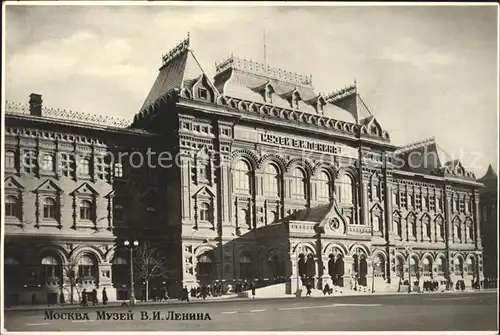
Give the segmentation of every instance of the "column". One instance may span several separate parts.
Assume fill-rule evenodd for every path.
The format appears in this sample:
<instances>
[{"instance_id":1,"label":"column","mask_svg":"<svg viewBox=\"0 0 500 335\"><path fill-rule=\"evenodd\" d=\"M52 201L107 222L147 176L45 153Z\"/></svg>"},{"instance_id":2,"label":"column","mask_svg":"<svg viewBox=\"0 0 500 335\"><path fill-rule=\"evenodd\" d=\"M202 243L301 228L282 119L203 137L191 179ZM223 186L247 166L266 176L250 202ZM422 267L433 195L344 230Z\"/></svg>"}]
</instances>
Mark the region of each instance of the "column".
<instances>
[{"instance_id":1,"label":"column","mask_svg":"<svg viewBox=\"0 0 500 335\"><path fill-rule=\"evenodd\" d=\"M343 275L344 288L351 290L355 289L354 288L354 281L352 281L352 277L353 273L352 272L353 260L352 256L345 256L343 260L344 260L344 277Z\"/></svg>"},{"instance_id":2,"label":"column","mask_svg":"<svg viewBox=\"0 0 500 335\"><path fill-rule=\"evenodd\" d=\"M191 207L190 184L190 174L191 164L189 156L182 156L181 159L181 166L180 170L181 176L180 180L181 188L181 218L184 219L192 220L191 213Z\"/></svg>"},{"instance_id":3,"label":"column","mask_svg":"<svg viewBox=\"0 0 500 335\"><path fill-rule=\"evenodd\" d=\"M481 240L480 235L481 237L480 224L480 217L479 196L479 192L478 190L474 190L474 200L473 198L474 204L474 208L472 209L474 213L473 217L474 231L474 242L476 250L482 249Z\"/></svg>"},{"instance_id":4,"label":"column","mask_svg":"<svg viewBox=\"0 0 500 335\"><path fill-rule=\"evenodd\" d=\"M329 274L329 270L328 266L329 262L329 258L326 258L322 257L322 265L324 268L322 271L322 275L321 279L323 288L327 283L331 289L332 287L333 289L333 282Z\"/></svg>"},{"instance_id":5,"label":"column","mask_svg":"<svg viewBox=\"0 0 500 335\"><path fill-rule=\"evenodd\" d=\"M392 215L392 186L390 178L387 174L387 172L386 171L385 182L385 222L386 222L385 227L385 231L386 241L389 241L392 234L394 230L393 228Z\"/></svg>"},{"instance_id":6,"label":"column","mask_svg":"<svg viewBox=\"0 0 500 335\"><path fill-rule=\"evenodd\" d=\"M361 191L362 195L361 200L361 211L363 214L361 220L361 224L363 225L367 225L369 224L368 217L369 219L368 199L368 187L367 183L368 182L363 179L361 181Z\"/></svg>"},{"instance_id":7,"label":"column","mask_svg":"<svg viewBox=\"0 0 500 335\"><path fill-rule=\"evenodd\" d=\"M367 258L366 263L367 261L367 272L366 276L367 280L367 289L370 293L373 289L377 290L376 289L374 286L375 282L373 281L375 280L373 272L374 271L373 264L373 258L371 257L372 258Z\"/></svg>"}]
</instances>

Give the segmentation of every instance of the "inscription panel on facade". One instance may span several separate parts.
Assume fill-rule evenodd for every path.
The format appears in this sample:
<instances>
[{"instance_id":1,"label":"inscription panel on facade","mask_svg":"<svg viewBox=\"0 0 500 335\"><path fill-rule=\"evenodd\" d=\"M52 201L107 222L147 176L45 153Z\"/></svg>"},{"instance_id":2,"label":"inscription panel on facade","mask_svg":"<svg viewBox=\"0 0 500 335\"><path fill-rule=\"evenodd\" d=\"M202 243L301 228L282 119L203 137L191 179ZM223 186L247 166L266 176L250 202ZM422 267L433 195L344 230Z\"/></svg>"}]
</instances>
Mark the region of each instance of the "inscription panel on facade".
<instances>
[{"instance_id":1,"label":"inscription panel on facade","mask_svg":"<svg viewBox=\"0 0 500 335\"><path fill-rule=\"evenodd\" d=\"M285 149L286 148L311 151L347 157L357 158L358 154L356 148L351 147L333 142L317 140L310 138L276 132L271 132L240 126L235 126L234 131L234 139L275 146Z\"/></svg>"}]
</instances>

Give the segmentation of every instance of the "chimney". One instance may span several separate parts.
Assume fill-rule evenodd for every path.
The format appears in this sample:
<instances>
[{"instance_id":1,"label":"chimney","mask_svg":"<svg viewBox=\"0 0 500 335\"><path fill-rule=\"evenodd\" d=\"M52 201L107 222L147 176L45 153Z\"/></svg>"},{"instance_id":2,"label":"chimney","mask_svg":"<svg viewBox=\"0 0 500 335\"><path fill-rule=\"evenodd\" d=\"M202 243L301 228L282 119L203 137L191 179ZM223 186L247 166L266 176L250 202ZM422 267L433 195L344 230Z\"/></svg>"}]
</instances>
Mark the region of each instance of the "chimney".
<instances>
[{"instance_id":1,"label":"chimney","mask_svg":"<svg viewBox=\"0 0 500 335\"><path fill-rule=\"evenodd\" d=\"M30 106L30 115L35 116L42 116L42 95L33 93L30 96L29 104Z\"/></svg>"}]
</instances>

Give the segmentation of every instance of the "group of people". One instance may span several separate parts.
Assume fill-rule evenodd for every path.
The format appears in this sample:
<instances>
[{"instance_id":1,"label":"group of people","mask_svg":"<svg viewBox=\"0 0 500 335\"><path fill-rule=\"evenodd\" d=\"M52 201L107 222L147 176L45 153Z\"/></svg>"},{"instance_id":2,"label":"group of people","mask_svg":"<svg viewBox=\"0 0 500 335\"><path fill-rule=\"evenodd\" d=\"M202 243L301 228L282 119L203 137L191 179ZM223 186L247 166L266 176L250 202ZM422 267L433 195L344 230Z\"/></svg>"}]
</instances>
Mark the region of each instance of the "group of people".
<instances>
[{"instance_id":1,"label":"group of people","mask_svg":"<svg viewBox=\"0 0 500 335\"><path fill-rule=\"evenodd\" d=\"M86 290L84 288L81 294L81 300L80 305L83 306L88 306L89 304L89 300L88 302L89 296L90 296L90 302L92 306L96 306L98 303L97 290L94 288L91 292L91 294L89 295ZM108 300L107 294L106 292L106 288L104 288L102 292L102 299L103 305L106 305Z\"/></svg>"},{"instance_id":2,"label":"group of people","mask_svg":"<svg viewBox=\"0 0 500 335\"><path fill-rule=\"evenodd\" d=\"M491 277L486 277L488 278L484 278L483 282L483 286L485 289L496 288L497 288L497 278Z\"/></svg>"},{"instance_id":3,"label":"group of people","mask_svg":"<svg viewBox=\"0 0 500 335\"><path fill-rule=\"evenodd\" d=\"M162 301L162 300L166 301L170 299L167 288L163 287L164 288L153 288L149 294L149 299L150 299L154 301ZM146 301L145 291L143 291L141 301Z\"/></svg>"}]
</instances>

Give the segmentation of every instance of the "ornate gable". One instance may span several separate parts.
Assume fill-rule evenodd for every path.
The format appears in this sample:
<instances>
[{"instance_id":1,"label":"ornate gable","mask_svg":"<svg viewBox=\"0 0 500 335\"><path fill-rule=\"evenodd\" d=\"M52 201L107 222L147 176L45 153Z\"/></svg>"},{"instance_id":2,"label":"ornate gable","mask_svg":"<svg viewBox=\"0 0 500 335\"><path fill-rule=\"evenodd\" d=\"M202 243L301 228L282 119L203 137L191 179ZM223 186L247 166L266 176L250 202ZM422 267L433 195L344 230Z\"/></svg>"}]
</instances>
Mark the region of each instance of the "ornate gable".
<instances>
[{"instance_id":1,"label":"ornate gable","mask_svg":"<svg viewBox=\"0 0 500 335\"><path fill-rule=\"evenodd\" d=\"M5 179L4 188L10 190L20 190L24 189L24 187L21 183L20 181L19 181L15 178L11 176Z\"/></svg>"},{"instance_id":2,"label":"ornate gable","mask_svg":"<svg viewBox=\"0 0 500 335\"><path fill-rule=\"evenodd\" d=\"M318 225L318 228L323 232L327 232L332 233L336 235L346 235L347 220L342 215L337 203L335 197L331 204L330 209Z\"/></svg>"},{"instance_id":3,"label":"ornate gable","mask_svg":"<svg viewBox=\"0 0 500 335\"><path fill-rule=\"evenodd\" d=\"M81 195L94 196L98 194L98 192L94 189L87 183L84 183L76 189L69 194L74 195Z\"/></svg>"},{"instance_id":4,"label":"ornate gable","mask_svg":"<svg viewBox=\"0 0 500 335\"><path fill-rule=\"evenodd\" d=\"M215 197L214 193L207 187L206 186L201 188L192 196L196 198L201 198L210 199Z\"/></svg>"},{"instance_id":5,"label":"ornate gable","mask_svg":"<svg viewBox=\"0 0 500 335\"><path fill-rule=\"evenodd\" d=\"M44 182L39 186L35 189L35 192L40 193L44 192L51 193L57 193L62 192L61 188L60 188L51 180L47 180Z\"/></svg>"}]
</instances>

